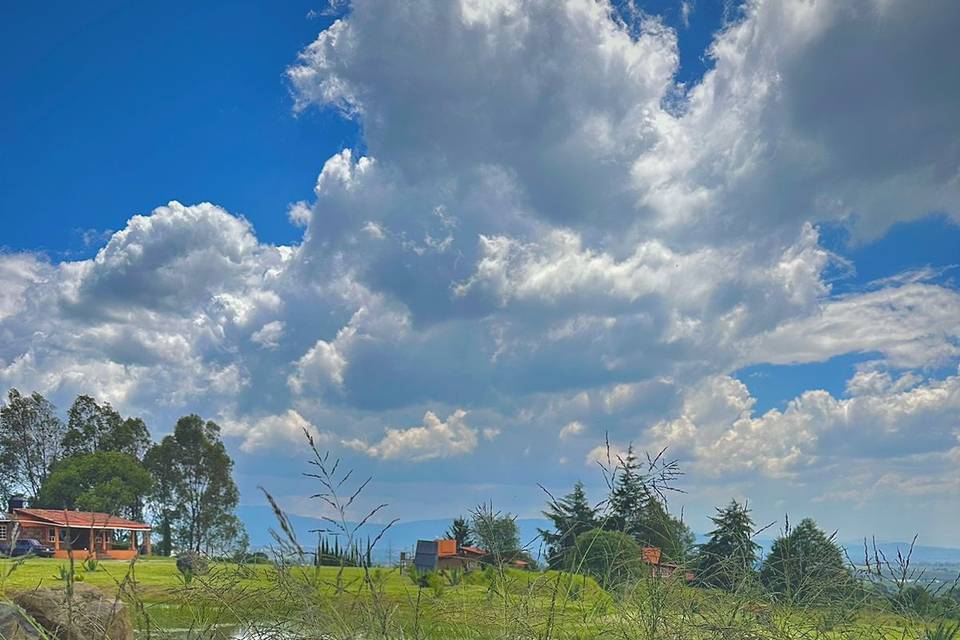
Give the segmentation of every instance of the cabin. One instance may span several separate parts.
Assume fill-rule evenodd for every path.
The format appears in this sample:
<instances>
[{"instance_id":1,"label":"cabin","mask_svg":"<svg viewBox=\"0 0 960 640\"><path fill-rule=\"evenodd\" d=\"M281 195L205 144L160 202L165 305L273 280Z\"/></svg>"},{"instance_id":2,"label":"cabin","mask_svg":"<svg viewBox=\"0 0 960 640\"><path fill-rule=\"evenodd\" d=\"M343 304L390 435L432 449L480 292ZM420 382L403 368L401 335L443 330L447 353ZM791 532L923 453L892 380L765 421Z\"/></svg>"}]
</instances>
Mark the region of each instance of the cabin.
<instances>
[{"instance_id":1,"label":"cabin","mask_svg":"<svg viewBox=\"0 0 960 640\"><path fill-rule=\"evenodd\" d=\"M682 577L685 582L692 582L694 579L694 573L688 570L684 570L677 564L668 562L664 562L661 549L656 547L641 547L641 559L643 563L648 568L650 577L661 578L666 578L678 575L682 570Z\"/></svg>"},{"instance_id":2,"label":"cabin","mask_svg":"<svg viewBox=\"0 0 960 640\"><path fill-rule=\"evenodd\" d=\"M414 558L414 565L419 572L426 572L455 569L466 571L474 570L480 567L485 557L489 555L487 551L476 546L460 545L454 539L441 539L437 540L418 540ZM529 568L528 563L522 560L515 560L509 564L516 568L525 569Z\"/></svg>"},{"instance_id":3,"label":"cabin","mask_svg":"<svg viewBox=\"0 0 960 640\"><path fill-rule=\"evenodd\" d=\"M141 554L152 555L152 548L149 524L134 521L104 513L67 510L27 508L24 498L11 498L7 513L0 517L0 542L10 543L15 539L34 539L53 548L55 558L67 559L72 552L74 557L84 558L92 556L101 559L129 560ZM120 543L120 537L126 538Z\"/></svg>"}]
</instances>

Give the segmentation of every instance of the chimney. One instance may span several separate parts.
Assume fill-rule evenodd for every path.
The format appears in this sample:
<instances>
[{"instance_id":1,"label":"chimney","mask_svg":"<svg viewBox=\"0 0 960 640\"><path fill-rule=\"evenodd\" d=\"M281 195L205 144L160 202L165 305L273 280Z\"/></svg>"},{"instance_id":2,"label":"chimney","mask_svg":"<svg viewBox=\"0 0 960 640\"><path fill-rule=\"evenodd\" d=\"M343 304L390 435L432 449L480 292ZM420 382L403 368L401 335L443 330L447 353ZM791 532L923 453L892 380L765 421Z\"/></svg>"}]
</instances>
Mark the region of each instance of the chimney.
<instances>
[{"instance_id":1,"label":"chimney","mask_svg":"<svg viewBox=\"0 0 960 640\"><path fill-rule=\"evenodd\" d=\"M11 514L16 509L26 508L27 504L27 500L24 496L20 495L14 495L9 498L8 503L8 510Z\"/></svg>"}]
</instances>

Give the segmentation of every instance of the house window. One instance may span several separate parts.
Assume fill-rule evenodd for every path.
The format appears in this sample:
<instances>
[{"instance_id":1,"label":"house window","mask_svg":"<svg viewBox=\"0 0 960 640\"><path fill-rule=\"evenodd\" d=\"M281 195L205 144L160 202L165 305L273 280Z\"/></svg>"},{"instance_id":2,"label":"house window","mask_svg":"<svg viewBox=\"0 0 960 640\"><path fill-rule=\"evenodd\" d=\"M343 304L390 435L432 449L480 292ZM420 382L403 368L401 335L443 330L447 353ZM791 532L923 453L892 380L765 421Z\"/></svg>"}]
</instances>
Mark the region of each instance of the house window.
<instances>
[{"instance_id":1,"label":"house window","mask_svg":"<svg viewBox=\"0 0 960 640\"><path fill-rule=\"evenodd\" d=\"M51 542L56 542L57 539L56 530L55 528L49 528L48 532L48 541Z\"/></svg>"},{"instance_id":2,"label":"house window","mask_svg":"<svg viewBox=\"0 0 960 640\"><path fill-rule=\"evenodd\" d=\"M7 539L7 525L5 524L0 524L0 541L6 541Z\"/></svg>"}]
</instances>

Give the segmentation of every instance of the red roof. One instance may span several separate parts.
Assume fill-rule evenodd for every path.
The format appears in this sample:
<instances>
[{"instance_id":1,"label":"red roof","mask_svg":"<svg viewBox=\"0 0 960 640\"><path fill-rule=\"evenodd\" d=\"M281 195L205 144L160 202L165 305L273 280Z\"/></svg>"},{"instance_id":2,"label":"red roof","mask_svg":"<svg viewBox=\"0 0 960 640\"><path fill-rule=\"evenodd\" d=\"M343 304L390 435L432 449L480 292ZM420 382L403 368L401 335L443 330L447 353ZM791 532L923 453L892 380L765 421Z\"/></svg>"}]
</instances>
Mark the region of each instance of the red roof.
<instances>
[{"instance_id":1,"label":"red roof","mask_svg":"<svg viewBox=\"0 0 960 640\"><path fill-rule=\"evenodd\" d=\"M133 521L104 513L47 509L20 508L22 509L14 509L14 515L18 521L22 523L31 522L36 524L75 528L120 529L135 530L151 530L150 525Z\"/></svg>"},{"instance_id":2,"label":"red roof","mask_svg":"<svg viewBox=\"0 0 960 640\"><path fill-rule=\"evenodd\" d=\"M643 547L641 550L641 557L643 562L653 565L659 565L661 558L661 550L656 547Z\"/></svg>"},{"instance_id":3,"label":"red roof","mask_svg":"<svg viewBox=\"0 0 960 640\"><path fill-rule=\"evenodd\" d=\"M475 546L460 546L460 552L470 555L477 555L482 556L488 553L484 550Z\"/></svg>"}]
</instances>

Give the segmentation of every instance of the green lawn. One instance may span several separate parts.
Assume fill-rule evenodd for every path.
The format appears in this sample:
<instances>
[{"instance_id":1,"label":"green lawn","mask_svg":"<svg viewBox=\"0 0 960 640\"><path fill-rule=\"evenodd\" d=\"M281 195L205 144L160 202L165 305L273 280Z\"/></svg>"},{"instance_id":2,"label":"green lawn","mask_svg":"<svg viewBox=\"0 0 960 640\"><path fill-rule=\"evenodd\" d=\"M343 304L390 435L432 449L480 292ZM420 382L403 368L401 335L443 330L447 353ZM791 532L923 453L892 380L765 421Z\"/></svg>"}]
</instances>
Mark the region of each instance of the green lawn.
<instances>
[{"instance_id":1,"label":"green lawn","mask_svg":"<svg viewBox=\"0 0 960 640\"><path fill-rule=\"evenodd\" d=\"M78 579L122 596L133 609L139 627L195 629L195 638L216 637L212 630L220 624L263 624L292 619L311 628L328 629L347 637L360 631L367 637L384 628L395 638L402 627L405 637L442 638L592 638L597 637L652 638L669 637L686 638L739 637L728 633L737 628L752 629L755 638L917 638L922 626L888 614L864 612L851 617L832 612L763 609L758 615L753 603L731 599L726 595L664 582L645 583L629 596L609 596L590 579L555 572L531 573L512 571L495 575L476 571L459 579L439 579L423 590L394 569L375 569L368 575L358 568L346 568L338 587L338 569L294 567L282 571L270 565L214 565L210 573L185 586L172 559L155 558L130 562L102 561L95 571L85 571L80 563L75 568ZM59 572L69 564L63 560L32 559L22 562L0 560L0 588L7 597L20 590L64 585Z\"/></svg>"}]
</instances>

